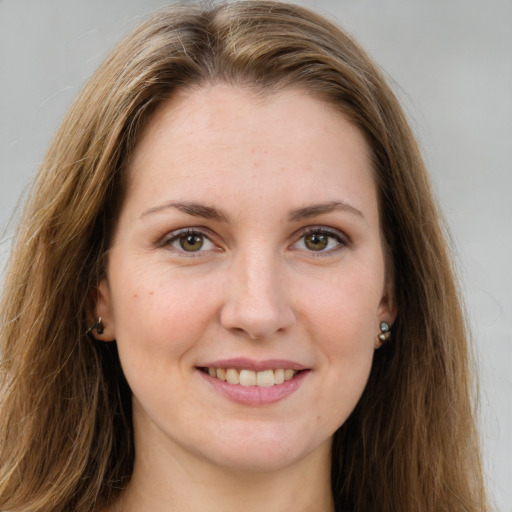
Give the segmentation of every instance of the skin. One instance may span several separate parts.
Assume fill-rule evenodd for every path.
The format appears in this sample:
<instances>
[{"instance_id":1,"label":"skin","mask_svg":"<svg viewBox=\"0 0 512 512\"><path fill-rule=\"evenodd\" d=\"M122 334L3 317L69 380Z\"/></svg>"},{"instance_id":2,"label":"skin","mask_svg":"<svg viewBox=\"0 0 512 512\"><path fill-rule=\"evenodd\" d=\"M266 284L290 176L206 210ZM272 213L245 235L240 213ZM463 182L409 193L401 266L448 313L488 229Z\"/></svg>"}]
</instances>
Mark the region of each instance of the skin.
<instances>
[{"instance_id":1,"label":"skin","mask_svg":"<svg viewBox=\"0 0 512 512\"><path fill-rule=\"evenodd\" d=\"M128 187L108 259L106 278L101 282L94 314L102 317L105 328L100 340L117 340L122 366L132 391L136 452L134 473L129 486L112 510L189 511L252 510L283 511L334 510L330 489L330 451L332 435L353 410L367 382L381 321L393 322L396 313L391 298L391 283L386 282L376 189L366 143L360 132L328 105L296 89L263 99L243 90L220 84L178 93L160 107L147 126L130 162ZM310 369L296 391L273 405L253 406L238 404L214 390L197 366L229 357L242 357L255 361L282 359L297 362ZM186 252L178 231L192 227L203 244L200 250ZM171 205L185 202L215 208L220 218L205 218L201 211ZM305 231L324 237L326 248L306 243ZM323 210L304 209L323 204ZM338 208L324 208L337 202Z\"/></svg>"}]
</instances>

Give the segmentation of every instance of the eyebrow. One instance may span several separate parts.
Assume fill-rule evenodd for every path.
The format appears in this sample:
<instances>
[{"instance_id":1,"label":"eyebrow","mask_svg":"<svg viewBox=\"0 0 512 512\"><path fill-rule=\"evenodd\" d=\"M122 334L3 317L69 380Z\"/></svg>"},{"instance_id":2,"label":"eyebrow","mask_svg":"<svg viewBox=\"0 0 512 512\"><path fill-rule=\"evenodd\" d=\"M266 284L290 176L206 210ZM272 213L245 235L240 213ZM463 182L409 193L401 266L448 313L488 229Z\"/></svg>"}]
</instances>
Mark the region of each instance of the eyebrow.
<instances>
[{"instance_id":1,"label":"eyebrow","mask_svg":"<svg viewBox=\"0 0 512 512\"><path fill-rule=\"evenodd\" d=\"M362 212L353 206L342 201L332 201L328 202L316 204L293 210L289 213L289 220L294 222L320 215L336 211L345 211L356 215L362 219L367 225L367 222Z\"/></svg>"},{"instance_id":2,"label":"eyebrow","mask_svg":"<svg viewBox=\"0 0 512 512\"><path fill-rule=\"evenodd\" d=\"M221 210L217 208L193 202L177 202L172 201L150 208L142 213L140 217L141 218L153 213L157 213L170 208L174 208L182 212L192 216L228 223L229 221L229 216Z\"/></svg>"},{"instance_id":3,"label":"eyebrow","mask_svg":"<svg viewBox=\"0 0 512 512\"><path fill-rule=\"evenodd\" d=\"M225 212L218 208L193 202L178 202L170 201L145 210L140 217L142 218L151 214L160 212L170 208L174 208L189 215L202 218L226 223L230 222L229 217ZM351 205L342 201L331 201L327 202L311 205L293 210L289 213L288 217L290 221L295 222L316 216L329 213L335 211L343 211L358 215L366 224L367 222L362 212Z\"/></svg>"}]
</instances>

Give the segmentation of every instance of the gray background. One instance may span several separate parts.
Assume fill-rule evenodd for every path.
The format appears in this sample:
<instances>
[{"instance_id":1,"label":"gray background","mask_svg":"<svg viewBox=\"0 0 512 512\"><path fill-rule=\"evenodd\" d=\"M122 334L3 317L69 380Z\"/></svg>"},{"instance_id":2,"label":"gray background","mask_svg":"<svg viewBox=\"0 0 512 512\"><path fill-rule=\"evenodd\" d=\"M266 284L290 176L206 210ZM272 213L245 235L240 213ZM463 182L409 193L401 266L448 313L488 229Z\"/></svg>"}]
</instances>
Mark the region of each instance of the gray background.
<instances>
[{"instance_id":1,"label":"gray background","mask_svg":"<svg viewBox=\"0 0 512 512\"><path fill-rule=\"evenodd\" d=\"M313 0L301 2L336 19L359 39L394 81L394 87L409 116L432 174L435 188L453 236L453 242L474 335L481 385L481 427L489 485L499 512L512 512L512 196L512 0ZM31 177L35 172L52 135L64 113L84 83L109 49L147 13L166 2L156 0L0 0L0 229L4 229L0 245L0 268L6 256L15 220L9 220Z\"/></svg>"}]
</instances>

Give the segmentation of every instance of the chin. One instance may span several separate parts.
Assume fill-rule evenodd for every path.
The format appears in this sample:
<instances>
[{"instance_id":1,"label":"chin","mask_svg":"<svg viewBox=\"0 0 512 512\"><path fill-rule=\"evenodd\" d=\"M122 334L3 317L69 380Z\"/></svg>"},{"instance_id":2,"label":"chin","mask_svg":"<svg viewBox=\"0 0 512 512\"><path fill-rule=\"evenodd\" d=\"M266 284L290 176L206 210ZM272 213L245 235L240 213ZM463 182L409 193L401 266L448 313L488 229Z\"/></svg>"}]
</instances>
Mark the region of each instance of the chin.
<instances>
[{"instance_id":1,"label":"chin","mask_svg":"<svg viewBox=\"0 0 512 512\"><path fill-rule=\"evenodd\" d=\"M287 427L277 426L278 431L260 426L252 426L248 432L243 430L231 431L225 439L219 439L218 443L210 443L210 452L206 455L215 465L238 472L259 473L279 471L298 463L302 460L314 456L325 457L329 458L332 436L322 440L317 438L311 439L299 432L293 433Z\"/></svg>"}]
</instances>

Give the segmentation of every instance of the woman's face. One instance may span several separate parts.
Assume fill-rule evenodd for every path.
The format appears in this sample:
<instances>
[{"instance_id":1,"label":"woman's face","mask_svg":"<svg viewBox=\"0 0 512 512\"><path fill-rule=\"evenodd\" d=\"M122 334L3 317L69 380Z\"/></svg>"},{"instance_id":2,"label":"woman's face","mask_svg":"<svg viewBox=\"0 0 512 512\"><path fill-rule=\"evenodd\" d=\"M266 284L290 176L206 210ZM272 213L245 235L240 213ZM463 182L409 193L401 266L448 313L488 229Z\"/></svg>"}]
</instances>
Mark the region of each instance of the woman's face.
<instances>
[{"instance_id":1,"label":"woman's face","mask_svg":"<svg viewBox=\"0 0 512 512\"><path fill-rule=\"evenodd\" d=\"M294 89L264 99L225 84L177 94L158 109L146 128L128 167L129 183L108 259L107 277L100 285L96 313L104 319L105 338L116 338L123 370L133 393L133 417L137 442L143 443L147 452L159 448L181 461L196 459L227 468L258 470L277 469L315 456L328 459L332 434L346 420L359 399L367 381L381 321L395 318L385 277L376 191L366 142L360 133L330 106Z\"/></svg>"}]
</instances>

